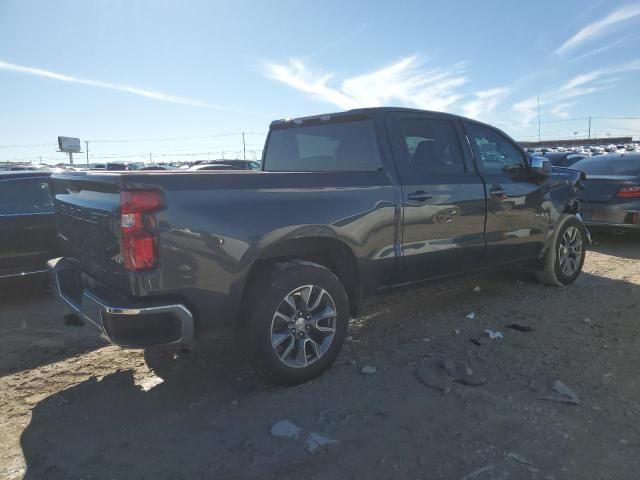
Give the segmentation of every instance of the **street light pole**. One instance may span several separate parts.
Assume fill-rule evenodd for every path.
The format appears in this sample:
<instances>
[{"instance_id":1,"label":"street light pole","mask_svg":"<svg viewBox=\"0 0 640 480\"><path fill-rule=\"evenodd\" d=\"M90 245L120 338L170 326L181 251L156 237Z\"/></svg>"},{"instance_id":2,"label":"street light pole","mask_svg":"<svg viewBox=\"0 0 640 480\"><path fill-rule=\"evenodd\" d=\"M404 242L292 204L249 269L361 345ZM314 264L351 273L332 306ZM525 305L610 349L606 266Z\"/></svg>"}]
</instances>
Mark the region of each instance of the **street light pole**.
<instances>
[{"instance_id":1,"label":"street light pole","mask_svg":"<svg viewBox=\"0 0 640 480\"><path fill-rule=\"evenodd\" d=\"M540 109L540 103L539 94L537 97L538 117L538 142L542 141L541 140L541 128Z\"/></svg>"},{"instance_id":2,"label":"street light pole","mask_svg":"<svg viewBox=\"0 0 640 480\"><path fill-rule=\"evenodd\" d=\"M89 141L85 141L86 151L86 159L87 167L89 164Z\"/></svg>"}]
</instances>

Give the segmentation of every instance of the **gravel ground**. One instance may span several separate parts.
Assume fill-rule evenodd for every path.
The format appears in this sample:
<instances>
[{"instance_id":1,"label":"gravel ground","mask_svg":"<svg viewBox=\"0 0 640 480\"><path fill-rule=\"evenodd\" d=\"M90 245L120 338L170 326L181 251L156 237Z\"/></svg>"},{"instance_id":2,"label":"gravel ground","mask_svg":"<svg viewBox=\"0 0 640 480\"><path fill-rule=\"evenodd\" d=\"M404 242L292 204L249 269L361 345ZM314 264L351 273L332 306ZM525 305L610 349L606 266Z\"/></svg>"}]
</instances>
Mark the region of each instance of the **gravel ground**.
<instances>
[{"instance_id":1,"label":"gravel ground","mask_svg":"<svg viewBox=\"0 0 640 480\"><path fill-rule=\"evenodd\" d=\"M60 310L49 294L38 291L3 294L0 312L0 478L61 479L177 478L378 479L640 479L640 385L636 380L640 358L640 237L604 235L588 255L583 274L574 286L559 288L541 286L526 274L504 273L483 275L389 295L370 302L362 316L352 321L349 339L337 364L318 380L288 390L262 384L229 341L211 341L193 353L163 363L157 356L106 345L90 327L63 327ZM576 396L562 396L551 389L558 380ZM501 332L504 338L489 339L484 329ZM375 367L375 373L361 373L364 366ZM505 328L512 323L525 329ZM458 381L452 382L446 366Z\"/></svg>"}]
</instances>

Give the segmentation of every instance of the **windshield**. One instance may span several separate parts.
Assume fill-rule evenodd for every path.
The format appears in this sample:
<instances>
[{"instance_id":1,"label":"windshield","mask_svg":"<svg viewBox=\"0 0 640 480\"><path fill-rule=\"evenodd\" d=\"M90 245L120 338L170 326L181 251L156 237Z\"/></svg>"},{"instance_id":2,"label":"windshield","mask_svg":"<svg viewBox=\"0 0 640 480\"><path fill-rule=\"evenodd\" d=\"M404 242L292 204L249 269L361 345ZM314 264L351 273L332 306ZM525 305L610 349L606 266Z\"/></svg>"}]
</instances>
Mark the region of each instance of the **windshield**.
<instances>
[{"instance_id":1,"label":"windshield","mask_svg":"<svg viewBox=\"0 0 640 480\"><path fill-rule=\"evenodd\" d=\"M640 157L615 157L609 158L603 157L587 158L573 164L571 168L582 171L587 174L594 175L631 176L636 175L640 175Z\"/></svg>"}]
</instances>

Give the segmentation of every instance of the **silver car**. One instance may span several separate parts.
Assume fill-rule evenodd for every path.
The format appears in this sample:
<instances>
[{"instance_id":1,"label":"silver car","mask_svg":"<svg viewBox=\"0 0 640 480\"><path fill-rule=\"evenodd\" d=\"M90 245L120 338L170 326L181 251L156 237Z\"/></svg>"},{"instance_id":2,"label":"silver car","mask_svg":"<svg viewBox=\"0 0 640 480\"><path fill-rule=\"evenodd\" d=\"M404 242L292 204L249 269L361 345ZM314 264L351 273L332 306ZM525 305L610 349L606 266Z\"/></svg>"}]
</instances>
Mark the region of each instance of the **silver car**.
<instances>
[{"instance_id":1,"label":"silver car","mask_svg":"<svg viewBox=\"0 0 640 480\"><path fill-rule=\"evenodd\" d=\"M598 156L584 159L574 164L570 168L583 171L587 177L580 195L585 223L592 229L604 229L619 232L632 230L640 231L640 154L633 153L620 155L616 154Z\"/></svg>"}]
</instances>

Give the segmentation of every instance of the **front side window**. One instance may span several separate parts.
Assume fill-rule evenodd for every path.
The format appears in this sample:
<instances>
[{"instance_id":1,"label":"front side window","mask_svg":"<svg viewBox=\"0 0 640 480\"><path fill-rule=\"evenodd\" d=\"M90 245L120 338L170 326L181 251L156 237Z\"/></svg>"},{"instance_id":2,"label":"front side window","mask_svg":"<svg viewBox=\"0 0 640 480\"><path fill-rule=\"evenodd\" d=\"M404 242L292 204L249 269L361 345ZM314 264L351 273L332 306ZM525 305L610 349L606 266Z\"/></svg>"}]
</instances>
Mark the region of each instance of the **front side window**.
<instances>
[{"instance_id":1,"label":"front side window","mask_svg":"<svg viewBox=\"0 0 640 480\"><path fill-rule=\"evenodd\" d=\"M296 126L287 126L283 128L275 128L270 132L264 160L264 171L303 171L307 172L322 171L375 171L381 167L381 162L375 139L373 128L370 120L348 121Z\"/></svg>"},{"instance_id":2,"label":"front side window","mask_svg":"<svg viewBox=\"0 0 640 480\"><path fill-rule=\"evenodd\" d=\"M454 124L448 120L408 117L399 119L400 132L408 153L413 169L427 173L461 173L465 172L463 159Z\"/></svg>"},{"instance_id":3,"label":"front side window","mask_svg":"<svg viewBox=\"0 0 640 480\"><path fill-rule=\"evenodd\" d=\"M479 153L483 171L490 173L506 173L523 172L526 168L526 162L523 152L504 136L498 132L490 128L481 125L473 124L468 124L467 128L471 141L475 142Z\"/></svg>"},{"instance_id":4,"label":"front side window","mask_svg":"<svg viewBox=\"0 0 640 480\"><path fill-rule=\"evenodd\" d=\"M13 179L0 181L0 214L9 215L43 213L49 213L53 211L53 207L49 189L48 183L40 178L36 179Z\"/></svg>"}]
</instances>

